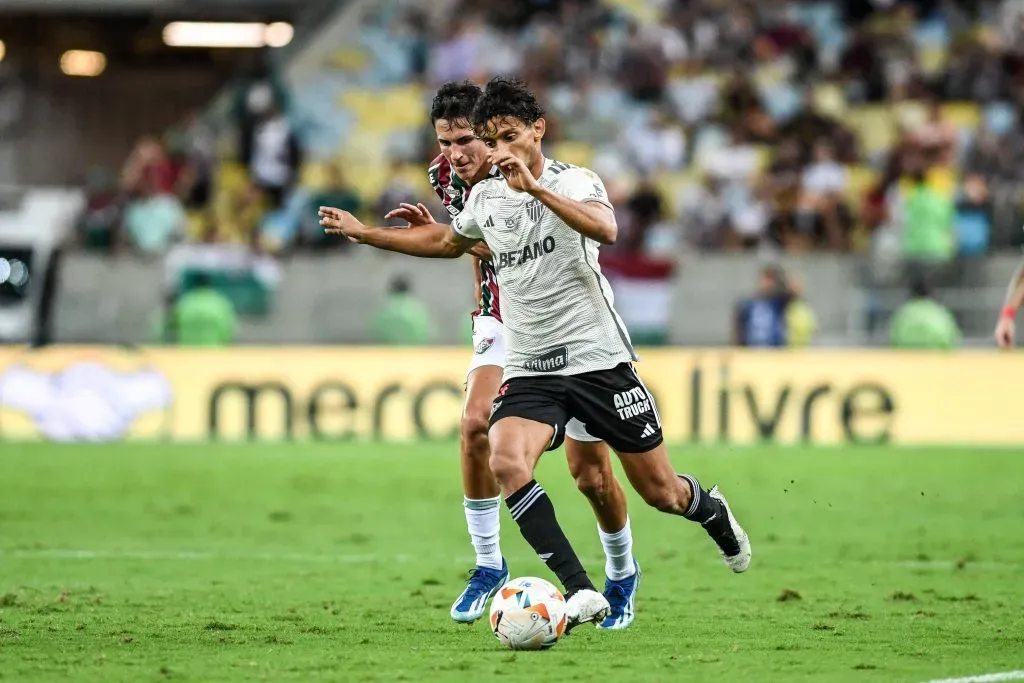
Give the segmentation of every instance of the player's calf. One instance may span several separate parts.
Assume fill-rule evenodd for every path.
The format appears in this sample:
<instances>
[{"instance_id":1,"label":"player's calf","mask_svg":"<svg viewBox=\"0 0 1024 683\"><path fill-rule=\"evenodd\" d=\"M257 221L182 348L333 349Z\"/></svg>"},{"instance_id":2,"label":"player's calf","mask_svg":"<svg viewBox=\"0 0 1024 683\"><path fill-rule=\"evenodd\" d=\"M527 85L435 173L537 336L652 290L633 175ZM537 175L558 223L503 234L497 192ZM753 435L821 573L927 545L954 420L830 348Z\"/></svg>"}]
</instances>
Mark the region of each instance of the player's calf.
<instances>
[{"instance_id":1,"label":"player's calf","mask_svg":"<svg viewBox=\"0 0 1024 683\"><path fill-rule=\"evenodd\" d=\"M736 520L724 498L715 486L710 491L702 489L696 478L686 474L677 475L672 468L664 446L659 445L652 450L644 453L620 453L620 459L633 486L646 502L660 511L684 517L701 525L716 544L727 566L734 572L743 572L748 568L751 556L751 547L746 533Z\"/></svg>"},{"instance_id":2,"label":"player's calf","mask_svg":"<svg viewBox=\"0 0 1024 683\"><path fill-rule=\"evenodd\" d=\"M473 465L488 473L489 478L493 481L493 477L490 473L488 462L490 454L488 440L488 415L482 411L471 411L467 409L460 422L460 441L465 460L472 461Z\"/></svg>"},{"instance_id":3,"label":"player's calf","mask_svg":"<svg viewBox=\"0 0 1024 683\"><path fill-rule=\"evenodd\" d=\"M490 432L491 454L491 467L504 493L506 506L524 538L560 581L568 596L584 591L596 591L581 562L558 523L552 503L541 485L533 479L533 468L542 453L554 441L552 427L538 421L514 416L502 417L499 412L493 420ZM586 618L592 615L587 607L579 612Z\"/></svg>"},{"instance_id":4,"label":"player's calf","mask_svg":"<svg viewBox=\"0 0 1024 683\"><path fill-rule=\"evenodd\" d=\"M725 563L733 572L741 573L749 567L752 552L747 534L735 519L727 502L716 486L709 490L703 490L693 475L680 474L677 479L689 490L690 503L683 516L700 524L716 544Z\"/></svg>"}]
</instances>

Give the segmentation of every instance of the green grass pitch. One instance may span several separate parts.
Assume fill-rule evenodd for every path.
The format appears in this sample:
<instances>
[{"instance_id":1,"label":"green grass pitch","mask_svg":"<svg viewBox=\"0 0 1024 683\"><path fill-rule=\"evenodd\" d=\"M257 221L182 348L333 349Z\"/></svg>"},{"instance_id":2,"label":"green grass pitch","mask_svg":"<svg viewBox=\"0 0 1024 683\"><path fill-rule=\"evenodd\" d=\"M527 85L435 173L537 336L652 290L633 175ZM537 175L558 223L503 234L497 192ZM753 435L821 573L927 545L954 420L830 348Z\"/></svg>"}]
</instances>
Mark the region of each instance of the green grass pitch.
<instances>
[{"instance_id":1,"label":"green grass pitch","mask_svg":"<svg viewBox=\"0 0 1024 683\"><path fill-rule=\"evenodd\" d=\"M472 560L462 512L456 446L449 444L51 446L6 443L0 450L0 681L644 681L917 681L1024 669L1024 452L956 449L798 449L767 446L741 449L673 448L675 465L710 484L718 481L753 539L754 559L748 574L729 574L703 531L683 520L659 514L630 494L636 554L645 572L633 629L606 633L584 625L548 653L512 653L502 649L482 621L469 627L452 623L447 613ZM545 455L537 476L552 495L559 518L597 582L603 580L603 562L591 511L568 477L562 454ZM503 511L503 545L514 575L550 576Z\"/></svg>"}]
</instances>

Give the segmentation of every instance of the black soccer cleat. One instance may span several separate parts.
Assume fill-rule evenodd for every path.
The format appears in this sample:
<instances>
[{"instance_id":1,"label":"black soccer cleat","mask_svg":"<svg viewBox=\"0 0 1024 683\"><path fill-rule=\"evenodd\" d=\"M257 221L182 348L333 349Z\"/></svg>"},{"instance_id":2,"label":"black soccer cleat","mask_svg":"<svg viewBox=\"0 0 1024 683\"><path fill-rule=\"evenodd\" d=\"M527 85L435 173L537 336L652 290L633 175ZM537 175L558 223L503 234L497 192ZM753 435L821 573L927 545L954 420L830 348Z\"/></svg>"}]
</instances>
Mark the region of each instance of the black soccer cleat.
<instances>
[{"instance_id":1,"label":"black soccer cleat","mask_svg":"<svg viewBox=\"0 0 1024 683\"><path fill-rule=\"evenodd\" d=\"M746 571L750 564L752 552L748 536L736 520L726 500L716 485L707 494L719 503L719 510L706 522L702 525L719 549L725 563L733 572L738 573Z\"/></svg>"}]
</instances>

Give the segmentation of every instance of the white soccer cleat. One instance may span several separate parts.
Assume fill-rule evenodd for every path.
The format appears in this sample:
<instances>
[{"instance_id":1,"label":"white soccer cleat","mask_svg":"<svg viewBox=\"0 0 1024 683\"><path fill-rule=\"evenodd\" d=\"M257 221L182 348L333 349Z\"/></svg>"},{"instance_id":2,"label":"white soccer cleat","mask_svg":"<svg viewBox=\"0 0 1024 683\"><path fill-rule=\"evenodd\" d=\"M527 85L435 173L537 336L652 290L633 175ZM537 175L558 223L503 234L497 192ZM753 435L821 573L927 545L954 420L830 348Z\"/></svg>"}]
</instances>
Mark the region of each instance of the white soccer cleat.
<instances>
[{"instance_id":1,"label":"white soccer cleat","mask_svg":"<svg viewBox=\"0 0 1024 683\"><path fill-rule=\"evenodd\" d=\"M601 593L594 590L584 589L576 592L566 601L566 608L567 624L566 629L567 633L576 626L583 623L596 622L601 623L610 613L611 609L607 598Z\"/></svg>"},{"instance_id":2,"label":"white soccer cleat","mask_svg":"<svg viewBox=\"0 0 1024 683\"><path fill-rule=\"evenodd\" d=\"M703 525L705 529L718 546L725 564L735 573L741 573L747 570L750 564L752 552L748 536L735 518L727 501L716 485L707 493L710 497L720 502L727 518L721 520L719 512Z\"/></svg>"}]
</instances>

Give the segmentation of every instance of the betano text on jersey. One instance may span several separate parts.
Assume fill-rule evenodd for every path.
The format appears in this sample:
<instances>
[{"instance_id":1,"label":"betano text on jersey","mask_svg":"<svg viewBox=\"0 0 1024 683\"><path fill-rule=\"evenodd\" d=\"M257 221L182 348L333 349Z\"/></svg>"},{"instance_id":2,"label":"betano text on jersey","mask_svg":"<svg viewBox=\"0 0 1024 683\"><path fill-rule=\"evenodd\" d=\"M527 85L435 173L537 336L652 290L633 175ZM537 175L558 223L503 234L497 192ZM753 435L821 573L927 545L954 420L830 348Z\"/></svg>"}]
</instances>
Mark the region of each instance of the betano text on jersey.
<instances>
[{"instance_id":1,"label":"betano text on jersey","mask_svg":"<svg viewBox=\"0 0 1024 683\"><path fill-rule=\"evenodd\" d=\"M464 208L454 219L451 227L463 237L485 241L489 247L503 301L503 315L507 344L505 379L520 376L551 374L571 375L616 367L619 363L637 360L626 329L614 308L611 287L602 274L598 262L599 243L576 232L538 200L527 193L516 192L501 178L485 180L475 186ZM547 159L538 183L576 201L595 201L611 207L602 180L590 170Z\"/></svg>"}]
</instances>

